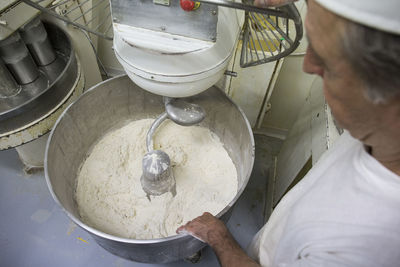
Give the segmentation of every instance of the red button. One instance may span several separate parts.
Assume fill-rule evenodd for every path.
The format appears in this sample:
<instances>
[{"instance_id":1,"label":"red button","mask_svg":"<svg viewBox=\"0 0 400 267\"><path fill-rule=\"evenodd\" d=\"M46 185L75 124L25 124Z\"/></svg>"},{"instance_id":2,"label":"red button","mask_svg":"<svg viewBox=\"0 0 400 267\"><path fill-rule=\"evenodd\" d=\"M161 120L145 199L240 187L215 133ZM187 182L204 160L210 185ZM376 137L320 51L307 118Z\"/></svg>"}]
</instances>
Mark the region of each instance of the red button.
<instances>
[{"instance_id":1,"label":"red button","mask_svg":"<svg viewBox=\"0 0 400 267\"><path fill-rule=\"evenodd\" d=\"M193 10L195 6L195 2L190 0L180 0L180 5L183 10L187 11L191 11Z\"/></svg>"}]
</instances>

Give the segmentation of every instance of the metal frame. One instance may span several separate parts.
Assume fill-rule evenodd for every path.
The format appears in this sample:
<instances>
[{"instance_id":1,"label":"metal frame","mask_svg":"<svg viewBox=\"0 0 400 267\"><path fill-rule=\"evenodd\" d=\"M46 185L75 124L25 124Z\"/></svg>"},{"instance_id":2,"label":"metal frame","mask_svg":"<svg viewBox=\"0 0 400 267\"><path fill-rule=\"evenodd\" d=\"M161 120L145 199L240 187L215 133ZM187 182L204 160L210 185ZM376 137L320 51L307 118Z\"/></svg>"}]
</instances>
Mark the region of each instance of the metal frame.
<instances>
[{"instance_id":1,"label":"metal frame","mask_svg":"<svg viewBox=\"0 0 400 267\"><path fill-rule=\"evenodd\" d=\"M283 14L289 14L289 16L285 16L248 12L245 15L245 20L242 33L242 38L243 42L240 61L240 66L244 68L258 65L280 59L292 53L298 46L303 35L303 29L301 17L297 9L293 3L279 8Z\"/></svg>"},{"instance_id":2,"label":"metal frame","mask_svg":"<svg viewBox=\"0 0 400 267\"><path fill-rule=\"evenodd\" d=\"M80 14L76 17L72 18L67 17L73 12L81 8L87 4L91 4L92 1L88 0L83 0L79 2L71 0L65 0L55 1L48 7L42 7L39 3L45 0L20 0L23 2L43 12L51 15L67 23L103 38L105 39L112 40L113 38L112 24L111 15L111 11L109 7L109 0L99 0L94 3L88 10L84 11L81 10ZM58 14L55 10L62 5L72 3L71 7L63 12L63 15ZM99 21L99 23L93 23L96 18L99 18L101 8L106 10L105 18ZM83 24L76 22L80 19L84 19L91 11L91 18ZM104 26L105 30L100 32L100 29ZM95 25L88 26L92 23ZM98 12L94 15L94 11Z\"/></svg>"}]
</instances>

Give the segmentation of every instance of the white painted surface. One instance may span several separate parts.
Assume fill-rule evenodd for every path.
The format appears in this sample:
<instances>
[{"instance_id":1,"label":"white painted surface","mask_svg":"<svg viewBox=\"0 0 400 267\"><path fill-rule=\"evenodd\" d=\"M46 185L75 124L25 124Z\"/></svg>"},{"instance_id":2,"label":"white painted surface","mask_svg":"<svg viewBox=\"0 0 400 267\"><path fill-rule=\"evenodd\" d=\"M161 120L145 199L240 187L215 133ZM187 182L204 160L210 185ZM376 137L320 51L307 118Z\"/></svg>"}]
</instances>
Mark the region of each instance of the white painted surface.
<instances>
[{"instance_id":1,"label":"white painted surface","mask_svg":"<svg viewBox=\"0 0 400 267\"><path fill-rule=\"evenodd\" d=\"M233 101L242 108L252 127L256 126L257 119L262 109L265 96L266 96L269 84L275 67L277 63L277 61L247 68L240 68L240 61L241 41L237 48L240 53L236 53L233 69L238 75L237 77L233 77L230 85L229 94Z\"/></svg>"},{"instance_id":2,"label":"white painted surface","mask_svg":"<svg viewBox=\"0 0 400 267\"><path fill-rule=\"evenodd\" d=\"M298 117L282 146L280 153L278 154L277 161L274 185L269 185L274 187L273 205L274 207L281 198L304 165L311 156L311 105L309 99L308 99L298 114Z\"/></svg>"},{"instance_id":3,"label":"white painted surface","mask_svg":"<svg viewBox=\"0 0 400 267\"><path fill-rule=\"evenodd\" d=\"M35 167L43 167L44 165L44 159L46 147L47 140L49 136L49 133L46 134L38 138L33 141L23 145L16 147L16 151L18 152L19 157L26 167L30 168Z\"/></svg>"},{"instance_id":4,"label":"white painted surface","mask_svg":"<svg viewBox=\"0 0 400 267\"><path fill-rule=\"evenodd\" d=\"M281 136L287 134L294 124L300 110L304 104L309 92L313 79L314 79L312 75L305 74L302 69L304 54L307 47L307 43L304 26L304 21L307 7L305 1L298 1L296 5L302 17L304 34L299 46L293 54L283 59L284 61L270 100L271 106L271 110L267 112L260 128L265 131L274 133L279 132Z\"/></svg>"},{"instance_id":5,"label":"white painted surface","mask_svg":"<svg viewBox=\"0 0 400 267\"><path fill-rule=\"evenodd\" d=\"M303 73L302 68L303 56L294 56L285 58L270 100L271 106L271 110L266 114L261 127L269 127L286 131L290 130L294 123L302 106L303 106L309 92L314 76Z\"/></svg>"},{"instance_id":6,"label":"white painted surface","mask_svg":"<svg viewBox=\"0 0 400 267\"><path fill-rule=\"evenodd\" d=\"M273 202L274 207L287 190L306 163L311 156L313 165L319 160L323 153L327 151L339 136L338 130L333 122L333 118L325 100L323 93L323 83L321 78L316 78L311 87L310 92L295 122L286 139L278 156L275 180L273 185L274 189L274 195Z\"/></svg>"}]
</instances>

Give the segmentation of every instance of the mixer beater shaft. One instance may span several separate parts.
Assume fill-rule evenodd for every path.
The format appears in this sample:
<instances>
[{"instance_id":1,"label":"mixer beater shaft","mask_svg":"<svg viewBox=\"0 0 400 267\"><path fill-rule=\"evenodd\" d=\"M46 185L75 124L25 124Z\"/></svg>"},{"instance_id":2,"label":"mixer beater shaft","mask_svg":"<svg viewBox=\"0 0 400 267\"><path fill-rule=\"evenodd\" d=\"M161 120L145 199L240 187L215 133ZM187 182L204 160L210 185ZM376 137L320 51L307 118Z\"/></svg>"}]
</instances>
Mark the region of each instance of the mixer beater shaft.
<instances>
[{"instance_id":1,"label":"mixer beater shaft","mask_svg":"<svg viewBox=\"0 0 400 267\"><path fill-rule=\"evenodd\" d=\"M141 177L141 182L143 190L145 191L149 200L151 200L149 195L160 195L170 191L175 197L176 193L176 187L175 180L171 166L171 162L168 154L160 150L154 150L153 136L157 128L168 118L179 125L186 126L194 125L202 121L205 116L205 112L198 104L189 103L182 99L175 99L167 97L164 97L165 112L158 117L151 126L147 134L146 141L147 151L142 161L142 167L143 173Z\"/></svg>"}]
</instances>

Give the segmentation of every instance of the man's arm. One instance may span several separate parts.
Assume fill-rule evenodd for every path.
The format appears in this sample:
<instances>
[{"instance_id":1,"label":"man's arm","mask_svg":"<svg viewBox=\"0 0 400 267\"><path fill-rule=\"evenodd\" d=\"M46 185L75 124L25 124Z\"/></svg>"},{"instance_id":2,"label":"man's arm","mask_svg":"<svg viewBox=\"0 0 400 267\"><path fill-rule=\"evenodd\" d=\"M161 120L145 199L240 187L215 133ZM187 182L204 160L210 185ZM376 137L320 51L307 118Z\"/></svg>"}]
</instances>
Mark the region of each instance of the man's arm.
<instances>
[{"instance_id":1,"label":"man's arm","mask_svg":"<svg viewBox=\"0 0 400 267\"><path fill-rule=\"evenodd\" d=\"M232 236L222 221L219 220L206 211L202 216L198 217L177 229L177 233L186 232L208 244L209 244L216 254L222 267L256 267L260 266L246 254Z\"/></svg>"}]
</instances>

